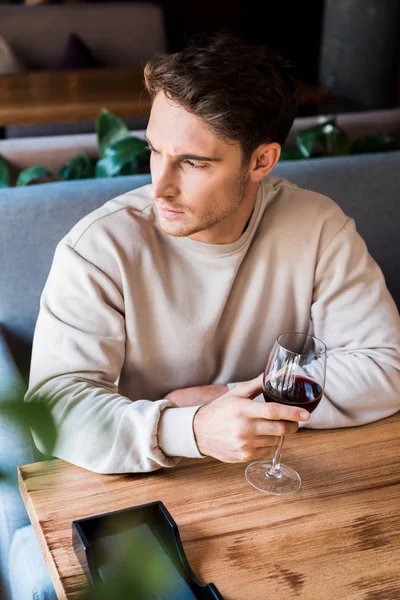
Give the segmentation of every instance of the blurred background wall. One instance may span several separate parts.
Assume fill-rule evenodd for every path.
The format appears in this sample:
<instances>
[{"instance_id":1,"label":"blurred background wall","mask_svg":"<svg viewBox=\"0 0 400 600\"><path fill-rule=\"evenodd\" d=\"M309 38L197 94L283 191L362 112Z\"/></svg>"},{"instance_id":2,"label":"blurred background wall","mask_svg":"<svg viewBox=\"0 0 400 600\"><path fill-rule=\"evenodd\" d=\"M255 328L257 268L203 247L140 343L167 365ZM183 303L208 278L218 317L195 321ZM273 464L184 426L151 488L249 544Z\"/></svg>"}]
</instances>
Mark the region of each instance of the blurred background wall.
<instances>
[{"instance_id":1,"label":"blurred background wall","mask_svg":"<svg viewBox=\"0 0 400 600\"><path fill-rule=\"evenodd\" d=\"M166 24L169 52L179 51L193 33L210 32L222 27L236 33L249 42L267 44L295 63L300 81L332 90L336 96L331 112L392 108L400 105L400 0L283 0L277 1L242 0L159 0L154 2L162 7ZM4 4L31 4L94 3L102 0L0 0ZM312 108L304 107L302 115L312 114Z\"/></svg>"}]
</instances>

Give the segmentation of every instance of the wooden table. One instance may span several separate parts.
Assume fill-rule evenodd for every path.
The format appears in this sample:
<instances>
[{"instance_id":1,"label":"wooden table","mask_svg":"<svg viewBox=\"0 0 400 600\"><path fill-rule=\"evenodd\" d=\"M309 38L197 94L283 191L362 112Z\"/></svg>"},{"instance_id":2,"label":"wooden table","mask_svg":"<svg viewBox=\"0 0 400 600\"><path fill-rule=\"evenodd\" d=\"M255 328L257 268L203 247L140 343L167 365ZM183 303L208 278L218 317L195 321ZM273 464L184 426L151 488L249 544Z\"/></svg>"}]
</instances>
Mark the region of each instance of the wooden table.
<instances>
[{"instance_id":1,"label":"wooden table","mask_svg":"<svg viewBox=\"0 0 400 600\"><path fill-rule=\"evenodd\" d=\"M100 110L104 107L122 118L147 117L150 112L150 101L143 82L143 67L117 67L69 71L59 70L36 71L0 76L0 127L15 125L33 125L96 120ZM300 105L316 105L332 99L332 92L304 83L300 81Z\"/></svg>"},{"instance_id":2,"label":"wooden table","mask_svg":"<svg viewBox=\"0 0 400 600\"><path fill-rule=\"evenodd\" d=\"M96 119L100 110L104 107L122 118L148 116L150 111L150 103L148 95L144 88L143 69L139 67L131 67L88 69L72 71L59 70L36 71L0 76L0 127L12 125L35 125L49 123L87 121Z\"/></svg>"},{"instance_id":3,"label":"wooden table","mask_svg":"<svg viewBox=\"0 0 400 600\"><path fill-rule=\"evenodd\" d=\"M392 417L363 427L325 431L303 431L286 439L284 450L284 461L297 469L304 480L301 489L292 496L280 497L264 495L250 486L244 478L244 465L223 464L211 459L184 461L175 469L157 471L151 474L112 476L95 474L58 460L24 466L19 469L20 489L55 586L59 598L75 599L86 580L71 545L71 520L159 500L162 500L177 523L188 559L196 575L205 583L213 582L226 600L303 600L394 600L400 597L400 413Z\"/></svg>"}]
</instances>

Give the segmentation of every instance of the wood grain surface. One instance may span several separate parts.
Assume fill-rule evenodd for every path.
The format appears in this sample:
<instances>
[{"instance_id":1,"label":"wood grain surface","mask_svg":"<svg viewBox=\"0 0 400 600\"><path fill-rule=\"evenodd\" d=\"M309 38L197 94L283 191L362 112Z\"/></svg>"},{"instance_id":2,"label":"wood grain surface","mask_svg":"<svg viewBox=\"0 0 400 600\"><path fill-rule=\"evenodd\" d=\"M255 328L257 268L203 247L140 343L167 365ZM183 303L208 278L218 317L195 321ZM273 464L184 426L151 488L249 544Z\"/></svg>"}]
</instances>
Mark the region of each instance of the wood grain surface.
<instances>
[{"instance_id":1,"label":"wood grain surface","mask_svg":"<svg viewBox=\"0 0 400 600\"><path fill-rule=\"evenodd\" d=\"M0 76L0 126L19 125L34 125L50 123L83 121L96 119L100 110L104 107L122 118L145 117L150 113L150 101L143 82L143 68L139 67L116 67L70 71L60 70L36 71Z\"/></svg>"},{"instance_id":2,"label":"wood grain surface","mask_svg":"<svg viewBox=\"0 0 400 600\"><path fill-rule=\"evenodd\" d=\"M205 583L213 582L226 600L339 600L400 600L400 413L392 417L366 426L339 430L316 431L304 430L285 439L284 462L296 468L302 477L302 488L290 497L266 496L250 486L244 478L244 465L220 463L211 459L182 461L175 469L132 475L99 475L58 460L19 467L20 489L54 583L59 599L75 599L86 580L71 545L71 522L75 519L160 500L165 504L178 525L187 557L196 576Z\"/></svg>"},{"instance_id":3,"label":"wood grain surface","mask_svg":"<svg viewBox=\"0 0 400 600\"><path fill-rule=\"evenodd\" d=\"M100 110L104 107L122 118L147 117L150 112L150 100L144 87L142 66L136 67L115 67L69 71L59 70L34 71L0 76L0 128L12 125L34 125L54 123L63 123L95 120ZM328 101L333 97L332 92L303 82L299 82L300 98L300 105L317 105Z\"/></svg>"}]
</instances>

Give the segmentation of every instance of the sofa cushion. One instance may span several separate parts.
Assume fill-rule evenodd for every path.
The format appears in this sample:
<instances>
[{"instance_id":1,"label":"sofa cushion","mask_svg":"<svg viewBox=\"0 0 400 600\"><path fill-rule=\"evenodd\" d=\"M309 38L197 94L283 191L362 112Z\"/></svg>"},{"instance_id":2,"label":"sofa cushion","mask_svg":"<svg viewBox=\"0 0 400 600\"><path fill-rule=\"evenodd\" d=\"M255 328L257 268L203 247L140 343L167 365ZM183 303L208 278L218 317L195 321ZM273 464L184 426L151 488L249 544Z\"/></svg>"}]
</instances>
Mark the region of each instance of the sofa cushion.
<instances>
[{"instance_id":1,"label":"sofa cushion","mask_svg":"<svg viewBox=\"0 0 400 600\"><path fill-rule=\"evenodd\" d=\"M56 68L70 70L86 68L94 68L104 66L93 54L90 49L80 37L74 33L71 33L68 39L62 58L56 66Z\"/></svg>"}]
</instances>

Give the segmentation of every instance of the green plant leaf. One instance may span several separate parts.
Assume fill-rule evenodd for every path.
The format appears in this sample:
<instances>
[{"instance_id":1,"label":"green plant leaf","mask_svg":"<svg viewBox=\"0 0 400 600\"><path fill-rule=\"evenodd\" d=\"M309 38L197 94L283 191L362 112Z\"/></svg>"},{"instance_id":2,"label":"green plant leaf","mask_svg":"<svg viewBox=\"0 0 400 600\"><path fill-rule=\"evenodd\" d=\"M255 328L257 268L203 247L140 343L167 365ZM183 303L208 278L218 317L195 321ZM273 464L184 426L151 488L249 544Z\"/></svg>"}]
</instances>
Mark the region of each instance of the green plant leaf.
<instances>
[{"instance_id":1,"label":"green plant leaf","mask_svg":"<svg viewBox=\"0 0 400 600\"><path fill-rule=\"evenodd\" d=\"M61 180L76 180L90 178L94 177L95 168L91 158L88 154L83 153L74 157L60 168L57 174Z\"/></svg>"},{"instance_id":2,"label":"green plant leaf","mask_svg":"<svg viewBox=\"0 0 400 600\"><path fill-rule=\"evenodd\" d=\"M129 130L122 120L104 108L99 115L96 122L96 127L99 155L101 158L105 156L106 150L108 147L123 139L131 136Z\"/></svg>"},{"instance_id":3,"label":"green plant leaf","mask_svg":"<svg viewBox=\"0 0 400 600\"><path fill-rule=\"evenodd\" d=\"M0 154L0 188L7 187L9 186L9 169L5 161Z\"/></svg>"},{"instance_id":4,"label":"green plant leaf","mask_svg":"<svg viewBox=\"0 0 400 600\"><path fill-rule=\"evenodd\" d=\"M304 129L297 134L296 138L298 146L304 157L308 158L326 156L346 155L350 153L350 142L348 137L344 131L337 124L335 119L331 119L312 127Z\"/></svg>"},{"instance_id":5,"label":"green plant leaf","mask_svg":"<svg viewBox=\"0 0 400 600\"><path fill-rule=\"evenodd\" d=\"M123 168L128 163L136 160L146 152L146 142L136 137L130 136L129 138L125 138L106 148L104 157L97 162L95 172L97 178L106 177L112 177L119 174ZM138 170L134 172L139 172Z\"/></svg>"},{"instance_id":6,"label":"green plant leaf","mask_svg":"<svg viewBox=\"0 0 400 600\"><path fill-rule=\"evenodd\" d=\"M400 149L400 141L391 136L383 134L373 134L364 136L354 141L349 151L353 154L388 151Z\"/></svg>"},{"instance_id":7,"label":"green plant leaf","mask_svg":"<svg viewBox=\"0 0 400 600\"><path fill-rule=\"evenodd\" d=\"M117 175L131 175L140 173L139 168L139 164L137 159L133 159L125 164L124 165L120 170Z\"/></svg>"},{"instance_id":8,"label":"green plant leaf","mask_svg":"<svg viewBox=\"0 0 400 600\"><path fill-rule=\"evenodd\" d=\"M16 186L20 186L27 185L31 182L39 178L43 178L52 177L51 173L44 167L39 165L35 165L21 172L18 177L16 182Z\"/></svg>"},{"instance_id":9,"label":"green plant leaf","mask_svg":"<svg viewBox=\"0 0 400 600\"><path fill-rule=\"evenodd\" d=\"M137 160L138 162L139 173L149 173L151 172L150 167L150 152L146 146L144 153L139 156Z\"/></svg>"},{"instance_id":10,"label":"green plant leaf","mask_svg":"<svg viewBox=\"0 0 400 600\"><path fill-rule=\"evenodd\" d=\"M307 128L297 133L296 138L297 144L300 151L305 158L310 158L316 151L316 146L319 134L319 131L315 128Z\"/></svg>"},{"instance_id":11,"label":"green plant leaf","mask_svg":"<svg viewBox=\"0 0 400 600\"><path fill-rule=\"evenodd\" d=\"M292 145L284 145L281 150L279 161L293 160L304 159L305 157L298 146Z\"/></svg>"}]
</instances>

